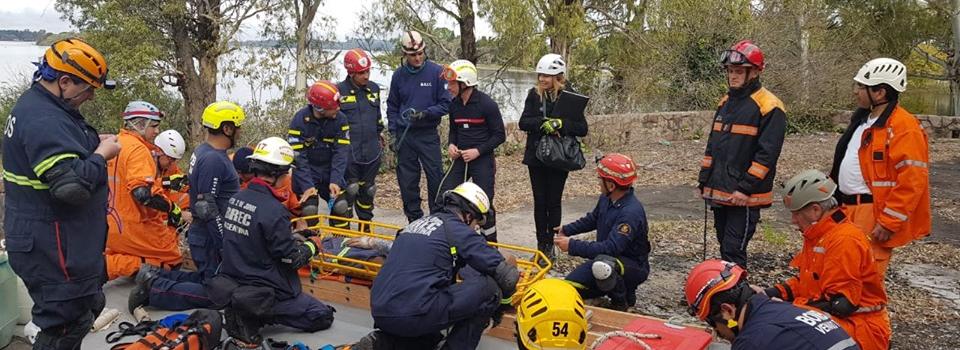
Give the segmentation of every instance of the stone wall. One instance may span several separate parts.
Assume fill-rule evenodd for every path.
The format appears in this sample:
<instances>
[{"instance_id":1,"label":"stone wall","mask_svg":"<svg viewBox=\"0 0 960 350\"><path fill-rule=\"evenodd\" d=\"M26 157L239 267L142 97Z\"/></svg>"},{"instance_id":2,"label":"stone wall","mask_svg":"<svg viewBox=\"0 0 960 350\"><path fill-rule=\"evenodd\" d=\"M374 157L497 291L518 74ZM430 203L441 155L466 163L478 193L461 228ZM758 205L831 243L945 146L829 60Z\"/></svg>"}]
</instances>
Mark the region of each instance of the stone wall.
<instances>
[{"instance_id":1,"label":"stone wall","mask_svg":"<svg viewBox=\"0 0 960 350\"><path fill-rule=\"evenodd\" d=\"M954 116L922 115L916 115L931 138L960 138L960 117ZM853 111L840 111L832 116L834 123L841 126L847 126Z\"/></svg>"}]
</instances>

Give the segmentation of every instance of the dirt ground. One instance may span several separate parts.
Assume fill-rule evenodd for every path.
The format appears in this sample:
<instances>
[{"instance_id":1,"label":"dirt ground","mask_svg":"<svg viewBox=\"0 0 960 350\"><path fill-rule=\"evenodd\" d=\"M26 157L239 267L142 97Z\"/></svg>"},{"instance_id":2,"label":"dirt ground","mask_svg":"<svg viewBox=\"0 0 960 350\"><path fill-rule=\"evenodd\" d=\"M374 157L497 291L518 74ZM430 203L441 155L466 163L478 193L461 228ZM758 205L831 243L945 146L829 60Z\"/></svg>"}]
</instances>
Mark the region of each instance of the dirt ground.
<instances>
[{"instance_id":1,"label":"dirt ground","mask_svg":"<svg viewBox=\"0 0 960 350\"><path fill-rule=\"evenodd\" d=\"M892 349L960 349L960 275L960 196L960 140L939 139L931 141L931 189L934 221L933 232L928 238L896 251L886 283L890 300L889 309L893 327ZM703 258L703 202L693 193L705 142L698 140L664 140L652 133L643 143L600 150L604 152L621 152L633 157L641 170L636 191L647 210L650 221L650 239L653 247L650 259L652 270L650 277L638 290L638 303L633 312L694 322L685 312L681 296L685 273ZM801 245L800 235L790 224L789 215L777 199L774 206L764 210L758 231L750 245L751 280L757 284L768 285L790 276L789 261ZM530 221L532 198L527 169L521 164L522 152L499 155L497 162L497 195L495 202L504 223L520 219ZM777 184L802 170L811 168L828 171L839 134L822 133L787 137L778 166ZM564 221L591 209L596 200L597 184L593 171L584 170L570 174L564 194ZM389 170L378 179L380 191L377 201L378 207L388 209L401 208L394 172ZM533 232L511 232L515 227L500 227L501 239L532 243ZM556 269L561 273L571 270L579 261L564 255ZM711 228L706 249L708 257L718 256L718 247Z\"/></svg>"}]
</instances>

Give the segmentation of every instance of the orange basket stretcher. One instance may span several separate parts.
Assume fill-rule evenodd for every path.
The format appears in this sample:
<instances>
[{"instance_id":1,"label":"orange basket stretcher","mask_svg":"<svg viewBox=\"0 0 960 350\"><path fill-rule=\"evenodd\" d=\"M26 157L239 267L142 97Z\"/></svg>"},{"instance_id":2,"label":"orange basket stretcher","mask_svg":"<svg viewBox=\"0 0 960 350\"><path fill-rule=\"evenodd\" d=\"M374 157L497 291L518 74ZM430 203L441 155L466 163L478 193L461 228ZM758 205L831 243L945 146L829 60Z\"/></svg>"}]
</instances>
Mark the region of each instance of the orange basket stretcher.
<instances>
[{"instance_id":1,"label":"orange basket stretcher","mask_svg":"<svg viewBox=\"0 0 960 350\"><path fill-rule=\"evenodd\" d=\"M396 225L321 214L307 217L294 218L293 222L304 220L318 220L317 224L309 227L323 238L332 237L341 237L346 239L358 237L365 237L393 241L397 232L404 227ZM552 266L551 261L541 252L535 249L500 243L487 243L503 252L516 256L520 279L517 285L517 291L512 298L515 306L529 285L544 278ZM322 275L337 274L372 281L383 266L377 262L351 258L343 256L344 251L328 251L323 250L311 261L311 268ZM329 224L331 219L349 223L346 228L336 227ZM355 230L351 228L365 226L370 228L369 232Z\"/></svg>"}]
</instances>

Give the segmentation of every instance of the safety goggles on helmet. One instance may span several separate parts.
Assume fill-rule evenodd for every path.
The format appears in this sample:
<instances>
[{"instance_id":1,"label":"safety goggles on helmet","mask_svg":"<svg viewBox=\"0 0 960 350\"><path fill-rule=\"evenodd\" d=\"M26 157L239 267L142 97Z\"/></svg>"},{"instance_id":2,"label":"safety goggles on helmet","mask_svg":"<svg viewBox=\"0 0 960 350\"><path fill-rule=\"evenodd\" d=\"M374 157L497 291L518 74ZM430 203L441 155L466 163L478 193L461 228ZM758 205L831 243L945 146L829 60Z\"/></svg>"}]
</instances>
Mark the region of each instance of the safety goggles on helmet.
<instances>
[{"instance_id":1,"label":"safety goggles on helmet","mask_svg":"<svg viewBox=\"0 0 960 350\"><path fill-rule=\"evenodd\" d=\"M735 263L729 263L729 262L724 265L724 269L720 273L720 275L710 280L698 293L694 301L688 308L688 312L691 316L699 318L699 311L703 302L708 302L713 295L717 293L717 287L723 284L731 282L730 279L734 276L733 272L733 268L737 266ZM707 321L711 323L710 317L707 317Z\"/></svg>"},{"instance_id":2,"label":"safety goggles on helmet","mask_svg":"<svg viewBox=\"0 0 960 350\"><path fill-rule=\"evenodd\" d=\"M56 43L51 45L51 49L55 56L59 57L62 62L74 68L86 78L90 81L94 81L98 83L106 89L114 89L116 86L116 82L112 80L107 79L109 68L106 68L102 76L98 76L86 69L70 57L69 53L65 51L62 52L57 50Z\"/></svg>"},{"instance_id":3,"label":"safety goggles on helmet","mask_svg":"<svg viewBox=\"0 0 960 350\"><path fill-rule=\"evenodd\" d=\"M449 66L444 66L443 70L441 74L441 78L448 81L453 81L457 80L458 75L456 71L452 68Z\"/></svg>"},{"instance_id":4,"label":"safety goggles on helmet","mask_svg":"<svg viewBox=\"0 0 960 350\"><path fill-rule=\"evenodd\" d=\"M749 65L753 66L754 64L747 59L746 55L736 50L732 50L728 49L723 51L721 55L721 65Z\"/></svg>"}]
</instances>

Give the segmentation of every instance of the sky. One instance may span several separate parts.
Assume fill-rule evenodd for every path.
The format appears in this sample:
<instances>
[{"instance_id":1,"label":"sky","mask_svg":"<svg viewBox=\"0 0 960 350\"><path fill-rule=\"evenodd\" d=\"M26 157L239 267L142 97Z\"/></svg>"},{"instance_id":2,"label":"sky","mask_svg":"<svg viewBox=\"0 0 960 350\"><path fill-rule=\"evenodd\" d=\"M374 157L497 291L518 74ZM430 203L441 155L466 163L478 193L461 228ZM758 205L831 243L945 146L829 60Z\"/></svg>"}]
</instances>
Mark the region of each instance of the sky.
<instances>
[{"instance_id":1,"label":"sky","mask_svg":"<svg viewBox=\"0 0 960 350\"><path fill-rule=\"evenodd\" d=\"M61 19L55 8L55 0L0 0L0 29L23 29L38 30L43 29L49 32L59 32L71 30L71 26L68 22ZM353 28L350 21L345 19L354 18L364 9L374 2L373 0L353 0L349 1L337 0L327 0L321 7L320 12L338 19L338 24L335 29L339 40L345 39L352 34ZM258 38L260 23L254 21L245 26L245 31L239 35L241 40L250 40ZM477 20L477 36L490 35L489 25L485 21ZM453 27L451 20L448 26Z\"/></svg>"}]
</instances>

